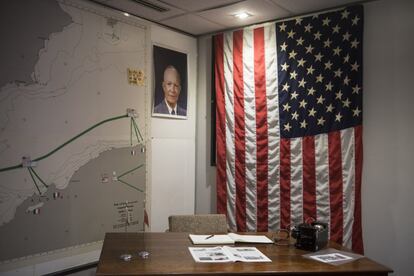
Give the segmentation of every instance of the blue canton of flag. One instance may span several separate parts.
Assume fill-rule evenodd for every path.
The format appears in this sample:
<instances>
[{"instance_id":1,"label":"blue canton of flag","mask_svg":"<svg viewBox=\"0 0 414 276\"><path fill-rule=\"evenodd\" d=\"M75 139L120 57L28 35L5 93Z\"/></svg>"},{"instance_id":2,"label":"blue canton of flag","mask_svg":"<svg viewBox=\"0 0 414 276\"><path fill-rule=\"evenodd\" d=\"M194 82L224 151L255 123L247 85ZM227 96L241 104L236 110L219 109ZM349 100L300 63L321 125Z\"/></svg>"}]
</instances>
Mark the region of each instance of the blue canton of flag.
<instances>
[{"instance_id":1,"label":"blue canton of flag","mask_svg":"<svg viewBox=\"0 0 414 276\"><path fill-rule=\"evenodd\" d=\"M334 131L356 126L362 124L362 26L363 10L361 6L354 6L341 11L327 13L276 23L279 88L279 108L281 136L285 138L301 137Z\"/></svg>"}]
</instances>

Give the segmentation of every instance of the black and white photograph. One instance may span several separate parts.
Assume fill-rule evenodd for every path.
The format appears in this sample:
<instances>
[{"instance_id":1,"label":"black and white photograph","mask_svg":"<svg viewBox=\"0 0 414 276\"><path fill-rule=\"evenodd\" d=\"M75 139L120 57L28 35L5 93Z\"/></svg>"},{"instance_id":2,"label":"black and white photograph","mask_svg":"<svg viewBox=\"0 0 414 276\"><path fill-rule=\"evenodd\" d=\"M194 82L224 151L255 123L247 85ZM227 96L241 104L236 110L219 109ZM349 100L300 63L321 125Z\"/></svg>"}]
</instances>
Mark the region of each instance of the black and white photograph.
<instances>
[{"instance_id":1,"label":"black and white photograph","mask_svg":"<svg viewBox=\"0 0 414 276\"><path fill-rule=\"evenodd\" d=\"M351 260L353 259L352 257L337 253L330 253L332 254L327 254L310 256L310 258L326 263L330 263L347 260Z\"/></svg>"}]
</instances>

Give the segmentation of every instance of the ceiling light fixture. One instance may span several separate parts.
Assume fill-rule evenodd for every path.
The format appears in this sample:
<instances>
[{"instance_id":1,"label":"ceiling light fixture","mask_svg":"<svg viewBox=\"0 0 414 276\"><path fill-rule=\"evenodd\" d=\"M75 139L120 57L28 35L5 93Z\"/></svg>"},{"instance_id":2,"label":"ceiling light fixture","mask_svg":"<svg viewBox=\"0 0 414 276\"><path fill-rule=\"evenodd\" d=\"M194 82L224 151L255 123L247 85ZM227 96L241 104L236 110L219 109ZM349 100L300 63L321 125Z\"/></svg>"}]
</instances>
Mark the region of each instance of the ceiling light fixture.
<instances>
[{"instance_id":1,"label":"ceiling light fixture","mask_svg":"<svg viewBox=\"0 0 414 276\"><path fill-rule=\"evenodd\" d=\"M125 12L123 13L124 15L125 16L127 17L130 16L130 14Z\"/></svg>"},{"instance_id":2,"label":"ceiling light fixture","mask_svg":"<svg viewBox=\"0 0 414 276\"><path fill-rule=\"evenodd\" d=\"M239 19L245 19L251 16L252 16L252 15L246 12L240 12L233 15L233 16Z\"/></svg>"}]
</instances>

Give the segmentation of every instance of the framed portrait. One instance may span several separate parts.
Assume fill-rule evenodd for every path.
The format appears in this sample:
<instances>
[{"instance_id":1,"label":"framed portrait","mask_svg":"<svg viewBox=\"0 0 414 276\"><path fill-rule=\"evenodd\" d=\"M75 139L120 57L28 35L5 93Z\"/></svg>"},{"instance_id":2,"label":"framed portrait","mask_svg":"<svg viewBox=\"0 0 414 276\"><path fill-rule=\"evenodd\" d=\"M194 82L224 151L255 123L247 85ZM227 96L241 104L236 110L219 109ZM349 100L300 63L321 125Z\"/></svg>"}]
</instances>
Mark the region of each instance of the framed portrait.
<instances>
[{"instance_id":1,"label":"framed portrait","mask_svg":"<svg viewBox=\"0 0 414 276\"><path fill-rule=\"evenodd\" d=\"M154 93L152 105L152 116L159 117L163 117L175 119L187 119L188 102L187 83L187 54L155 45L153 45L154 78Z\"/></svg>"}]
</instances>

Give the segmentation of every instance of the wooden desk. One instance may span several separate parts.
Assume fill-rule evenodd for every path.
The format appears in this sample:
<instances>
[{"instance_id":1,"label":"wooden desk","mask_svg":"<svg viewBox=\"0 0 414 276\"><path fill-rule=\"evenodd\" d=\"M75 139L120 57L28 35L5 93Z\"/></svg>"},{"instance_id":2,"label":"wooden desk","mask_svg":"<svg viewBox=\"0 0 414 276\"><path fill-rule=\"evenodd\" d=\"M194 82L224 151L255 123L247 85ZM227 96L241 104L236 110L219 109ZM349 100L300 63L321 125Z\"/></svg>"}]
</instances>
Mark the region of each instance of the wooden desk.
<instances>
[{"instance_id":1,"label":"wooden desk","mask_svg":"<svg viewBox=\"0 0 414 276\"><path fill-rule=\"evenodd\" d=\"M363 258L343 265L335 266L306 259L300 256L309 252L299 250L292 246L277 246L273 244L262 245L254 244L246 245L256 247L273 261L269 263L245 263L241 262L213 264L209 263L195 263L187 247L193 246L186 233L106 233L104 243L97 270L96 275L172 275L198 275L202 274L223 275L388 275L392 270L367 258ZM119 256L124 253L133 254L133 259L128 262L120 260ZM143 250L150 252L149 259L142 259L138 256L138 252ZM344 250L340 246L330 243L329 247Z\"/></svg>"}]
</instances>

